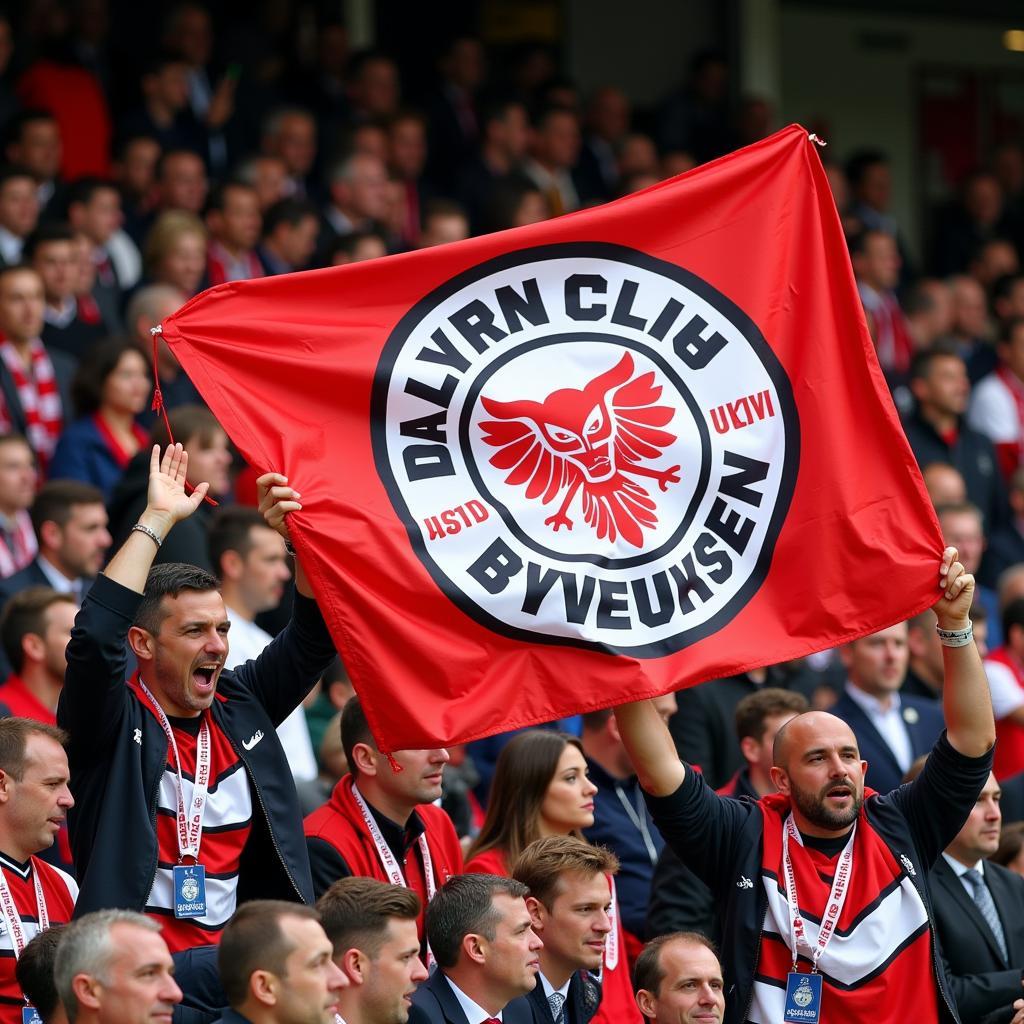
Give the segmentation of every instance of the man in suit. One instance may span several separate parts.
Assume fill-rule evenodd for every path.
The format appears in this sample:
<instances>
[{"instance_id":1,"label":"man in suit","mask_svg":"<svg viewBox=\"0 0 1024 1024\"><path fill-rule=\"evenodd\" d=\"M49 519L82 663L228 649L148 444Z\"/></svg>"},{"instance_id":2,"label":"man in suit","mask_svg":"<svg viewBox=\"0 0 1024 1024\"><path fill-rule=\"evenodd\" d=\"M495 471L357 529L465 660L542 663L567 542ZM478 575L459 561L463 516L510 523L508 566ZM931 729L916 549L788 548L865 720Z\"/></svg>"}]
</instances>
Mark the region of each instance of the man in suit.
<instances>
[{"instance_id":1,"label":"man in suit","mask_svg":"<svg viewBox=\"0 0 1024 1024\"><path fill-rule=\"evenodd\" d=\"M551 836L535 841L518 857L512 875L530 889L527 901L535 931L545 943L540 952L540 970L536 987L528 994L536 1024L586 1024L596 1014L601 998L600 984L591 976L601 971L608 936L612 931L610 877L617 873L619 865L616 856L602 846L595 846L571 836Z\"/></svg>"},{"instance_id":2,"label":"man in suit","mask_svg":"<svg viewBox=\"0 0 1024 1024\"><path fill-rule=\"evenodd\" d=\"M963 1024L971 1024L998 1010L1002 1019L1008 1019L1011 1004L1022 995L1022 969L1024 965L1024 878L986 859L994 853L999 844L1001 820L1000 786L992 773L960 833L931 870L930 883L936 927L951 986Z\"/></svg>"},{"instance_id":3,"label":"man in suit","mask_svg":"<svg viewBox=\"0 0 1024 1024\"><path fill-rule=\"evenodd\" d=\"M0 582L0 601L4 601L28 586L48 586L61 593L71 594L78 606L103 564L112 539L107 529L108 520L102 492L92 485L70 480L53 480L40 489L30 510L30 515L39 548L36 558L20 571Z\"/></svg>"},{"instance_id":4,"label":"man in suit","mask_svg":"<svg viewBox=\"0 0 1024 1024\"><path fill-rule=\"evenodd\" d=\"M646 945L637 960L634 971L637 1004L645 1019L655 1024L677 1024L681 1022L721 1022L724 1014L724 985L721 966L712 943L703 935L693 932L675 932L658 937Z\"/></svg>"},{"instance_id":5,"label":"man in suit","mask_svg":"<svg viewBox=\"0 0 1024 1024\"><path fill-rule=\"evenodd\" d=\"M421 907L419 896L409 888L363 877L338 879L317 901L323 927L333 946L335 963L347 977L350 985L338 994L338 1012L345 1024L407 1024L413 992L429 975L421 959L417 923Z\"/></svg>"},{"instance_id":6,"label":"man in suit","mask_svg":"<svg viewBox=\"0 0 1024 1024\"><path fill-rule=\"evenodd\" d=\"M438 891L427 909L426 928L430 947L438 968L415 992L409 1017L410 1024L496 1024L500 1012L502 1024L533 1024L533 1014L526 996L536 986L542 943L532 927L532 919L525 900L530 891L518 881L500 876L471 874L453 876Z\"/></svg>"},{"instance_id":7,"label":"man in suit","mask_svg":"<svg viewBox=\"0 0 1024 1024\"><path fill-rule=\"evenodd\" d=\"M831 710L834 715L844 720L853 731L862 757L868 764L865 784L882 794L898 787L916 758L929 752L945 726L941 709L934 701L899 694L907 672L908 660L908 628L906 623L900 623L850 643L840 649L840 656L848 674L844 692Z\"/></svg>"},{"instance_id":8,"label":"man in suit","mask_svg":"<svg viewBox=\"0 0 1024 1024\"><path fill-rule=\"evenodd\" d=\"M335 1024L339 995L349 984L348 978L332 959L333 948L321 925L318 912L308 905L272 900L254 900L242 905L224 928L219 945L218 964L224 991L229 1005L220 1018L222 1024L287 1024L300 1020L308 1024Z\"/></svg>"}]
</instances>

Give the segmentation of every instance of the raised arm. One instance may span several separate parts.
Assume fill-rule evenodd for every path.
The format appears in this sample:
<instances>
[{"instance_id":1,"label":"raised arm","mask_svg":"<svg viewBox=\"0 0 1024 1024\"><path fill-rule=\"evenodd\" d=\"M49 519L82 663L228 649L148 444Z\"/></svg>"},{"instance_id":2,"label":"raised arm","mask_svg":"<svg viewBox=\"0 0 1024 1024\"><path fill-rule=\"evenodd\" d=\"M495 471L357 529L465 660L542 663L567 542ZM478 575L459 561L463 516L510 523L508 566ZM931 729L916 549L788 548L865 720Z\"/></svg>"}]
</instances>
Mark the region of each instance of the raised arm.
<instances>
[{"instance_id":1,"label":"raised arm","mask_svg":"<svg viewBox=\"0 0 1024 1024\"><path fill-rule=\"evenodd\" d=\"M949 741L958 752L969 757L978 757L987 752L995 744L995 727L988 683L976 645L972 640L963 646L943 646L944 675L943 694L943 707ZM956 548L950 547L944 550L940 571L940 584L944 593L933 606L941 631L961 631L970 627L969 613L975 591L975 581L958 560Z\"/></svg>"},{"instance_id":2,"label":"raised arm","mask_svg":"<svg viewBox=\"0 0 1024 1024\"><path fill-rule=\"evenodd\" d=\"M263 474L257 481L259 500L259 509L268 525L283 537L287 545L291 548L291 538L285 518L287 513L301 510L302 506L297 499L302 495L288 485L288 478L278 473ZM295 586L298 593L309 598L315 597L299 558L295 556Z\"/></svg>"},{"instance_id":3,"label":"raised arm","mask_svg":"<svg viewBox=\"0 0 1024 1024\"><path fill-rule=\"evenodd\" d=\"M650 699L621 706L615 709L620 736L642 787L648 793L654 796L666 796L676 791L685 779L685 767L679 758L668 727Z\"/></svg>"},{"instance_id":4,"label":"raised arm","mask_svg":"<svg viewBox=\"0 0 1024 1024\"><path fill-rule=\"evenodd\" d=\"M198 507L207 493L208 483L200 483L189 496L184 489L188 458L182 444L168 445L161 458L159 446L154 446L151 453L150 472L146 507L136 524L146 529L133 530L103 572L108 578L139 594L144 593L147 578L158 551L158 541L162 542L175 524L191 515Z\"/></svg>"}]
</instances>

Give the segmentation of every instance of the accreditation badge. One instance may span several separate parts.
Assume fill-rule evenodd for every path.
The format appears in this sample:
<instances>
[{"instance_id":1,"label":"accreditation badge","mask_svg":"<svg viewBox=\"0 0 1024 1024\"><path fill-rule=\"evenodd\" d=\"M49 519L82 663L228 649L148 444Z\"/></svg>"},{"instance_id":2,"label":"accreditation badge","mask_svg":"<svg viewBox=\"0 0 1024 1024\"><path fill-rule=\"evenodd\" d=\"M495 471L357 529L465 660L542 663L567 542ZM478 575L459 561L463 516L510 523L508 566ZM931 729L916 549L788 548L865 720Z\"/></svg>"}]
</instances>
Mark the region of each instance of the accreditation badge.
<instances>
[{"instance_id":1,"label":"accreditation badge","mask_svg":"<svg viewBox=\"0 0 1024 1024\"><path fill-rule=\"evenodd\" d=\"M822 976L818 974L806 974L791 972L787 975L787 981L784 1014L783 1018L784 1024L819 1024L822 987Z\"/></svg>"},{"instance_id":2,"label":"accreditation badge","mask_svg":"<svg viewBox=\"0 0 1024 1024\"><path fill-rule=\"evenodd\" d=\"M186 919L204 917L207 911L205 875L205 867L199 863L192 865L178 865L173 868L174 910L175 918Z\"/></svg>"},{"instance_id":3,"label":"accreditation badge","mask_svg":"<svg viewBox=\"0 0 1024 1024\"><path fill-rule=\"evenodd\" d=\"M31 1005L26 1005L21 1008L22 1024L42 1024L42 1020L36 1008Z\"/></svg>"}]
</instances>

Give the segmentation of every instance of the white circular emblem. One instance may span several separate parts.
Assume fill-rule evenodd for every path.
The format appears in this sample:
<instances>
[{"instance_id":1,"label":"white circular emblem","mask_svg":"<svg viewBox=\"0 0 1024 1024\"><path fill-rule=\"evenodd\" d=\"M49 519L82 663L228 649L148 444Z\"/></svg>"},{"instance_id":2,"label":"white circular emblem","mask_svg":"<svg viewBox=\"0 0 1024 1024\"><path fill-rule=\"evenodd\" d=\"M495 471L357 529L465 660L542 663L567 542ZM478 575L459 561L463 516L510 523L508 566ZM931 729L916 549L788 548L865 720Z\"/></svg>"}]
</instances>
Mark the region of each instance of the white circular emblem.
<instances>
[{"instance_id":1,"label":"white circular emblem","mask_svg":"<svg viewBox=\"0 0 1024 1024\"><path fill-rule=\"evenodd\" d=\"M702 280L676 266L619 245L572 243L519 251L478 266L438 288L404 316L385 346L375 378L372 417L376 466L420 558L444 593L476 620L504 635L651 657L669 654L719 629L751 599L767 572L774 544L791 498L799 456L799 429L789 381L751 319Z\"/></svg>"},{"instance_id":2,"label":"white circular emblem","mask_svg":"<svg viewBox=\"0 0 1024 1024\"><path fill-rule=\"evenodd\" d=\"M802 981L795 991L793 997L794 1001L799 1007L804 1008L808 1006L813 1000L813 993L808 982Z\"/></svg>"},{"instance_id":3,"label":"white circular emblem","mask_svg":"<svg viewBox=\"0 0 1024 1024\"><path fill-rule=\"evenodd\" d=\"M194 878L188 877L183 880L181 887L181 894L184 902L190 903L195 902L199 894L199 887L197 882Z\"/></svg>"}]
</instances>

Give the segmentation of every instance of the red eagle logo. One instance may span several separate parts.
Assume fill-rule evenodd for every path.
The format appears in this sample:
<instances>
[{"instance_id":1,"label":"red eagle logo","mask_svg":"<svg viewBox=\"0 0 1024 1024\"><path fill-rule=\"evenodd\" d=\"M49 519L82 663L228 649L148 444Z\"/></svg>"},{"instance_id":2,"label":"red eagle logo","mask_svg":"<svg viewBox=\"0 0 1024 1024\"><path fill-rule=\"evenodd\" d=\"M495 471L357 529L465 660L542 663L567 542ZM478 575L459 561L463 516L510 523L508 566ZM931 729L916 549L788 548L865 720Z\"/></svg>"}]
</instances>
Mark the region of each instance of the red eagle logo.
<instances>
[{"instance_id":1,"label":"red eagle logo","mask_svg":"<svg viewBox=\"0 0 1024 1024\"><path fill-rule=\"evenodd\" d=\"M499 450L488 460L497 470L509 470L504 482L516 486L526 485L526 497L548 504L564 494L557 512L543 521L556 532L562 525L571 530L574 524L566 513L579 491L584 518L600 540L621 538L639 549L643 544L643 528L652 529L657 523L656 506L647 489L630 478L637 476L655 479L663 492L679 480L679 464L663 470L649 467L677 437L663 429L675 414L670 406L658 404L663 388L655 384L653 371L633 378L634 362L627 352L615 366L593 379L582 389L563 389L552 392L543 402L524 400L505 403L482 397L482 405L494 419L480 422L484 442Z\"/></svg>"}]
</instances>

